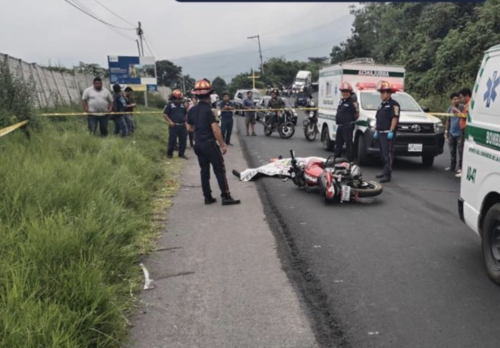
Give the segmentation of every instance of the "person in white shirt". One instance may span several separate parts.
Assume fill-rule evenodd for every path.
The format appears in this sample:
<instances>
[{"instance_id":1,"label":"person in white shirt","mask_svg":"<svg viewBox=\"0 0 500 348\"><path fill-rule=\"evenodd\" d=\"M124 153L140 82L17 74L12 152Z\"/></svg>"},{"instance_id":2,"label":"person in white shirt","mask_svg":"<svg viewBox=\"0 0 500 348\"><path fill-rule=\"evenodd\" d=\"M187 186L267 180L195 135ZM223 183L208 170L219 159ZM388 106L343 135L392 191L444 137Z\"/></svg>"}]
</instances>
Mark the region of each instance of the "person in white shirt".
<instances>
[{"instance_id":1,"label":"person in white shirt","mask_svg":"<svg viewBox=\"0 0 500 348\"><path fill-rule=\"evenodd\" d=\"M108 135L108 129L109 115L92 115L92 113L107 113L113 111L113 98L109 90L103 87L102 78L96 77L93 82L93 86L86 89L83 94L82 99L83 108L86 113L89 113L88 118L88 128L91 134L96 134L97 125L99 124L100 134L103 138Z\"/></svg>"}]
</instances>

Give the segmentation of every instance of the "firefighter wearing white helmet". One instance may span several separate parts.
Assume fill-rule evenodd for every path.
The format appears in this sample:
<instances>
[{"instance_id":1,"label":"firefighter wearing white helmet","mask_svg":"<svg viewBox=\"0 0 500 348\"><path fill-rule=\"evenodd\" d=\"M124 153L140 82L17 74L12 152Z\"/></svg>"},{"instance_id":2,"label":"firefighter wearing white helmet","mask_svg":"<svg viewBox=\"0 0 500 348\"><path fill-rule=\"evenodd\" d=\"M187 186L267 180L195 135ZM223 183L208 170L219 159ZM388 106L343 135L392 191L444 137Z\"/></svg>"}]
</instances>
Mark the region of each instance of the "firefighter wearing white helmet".
<instances>
[{"instance_id":1,"label":"firefighter wearing white helmet","mask_svg":"<svg viewBox=\"0 0 500 348\"><path fill-rule=\"evenodd\" d=\"M240 204L239 200L233 199L230 193L226 176L226 172L223 155L227 153L227 148L217 121L211 107L211 95L213 91L210 81L205 78L196 82L192 94L197 96L199 103L191 108L188 113L188 132L194 132L195 139L194 150L199 162L203 195L205 199L205 204L211 204L217 201L212 195L210 184L210 166L212 165L219 186L221 191L222 205L229 205Z\"/></svg>"},{"instance_id":2,"label":"firefighter wearing white helmet","mask_svg":"<svg viewBox=\"0 0 500 348\"><path fill-rule=\"evenodd\" d=\"M353 89L351 85L347 82L343 82L340 86L341 98L337 109L336 118L336 122L337 126L335 142L335 157L341 157L342 147L346 144L346 155L348 160L352 162L352 142L354 125L359 116L359 107L357 102L353 101L352 97Z\"/></svg>"},{"instance_id":3,"label":"firefighter wearing white helmet","mask_svg":"<svg viewBox=\"0 0 500 348\"><path fill-rule=\"evenodd\" d=\"M390 83L386 81L380 81L377 85L377 90L380 94L382 102L377 111L376 116L376 130L374 136L379 142L380 155L384 164L383 172L376 176L383 183L391 181L392 175L392 170L395 148L394 141L396 137L397 126L399 121L400 111L400 106L396 101L392 99L392 94L394 91Z\"/></svg>"}]
</instances>

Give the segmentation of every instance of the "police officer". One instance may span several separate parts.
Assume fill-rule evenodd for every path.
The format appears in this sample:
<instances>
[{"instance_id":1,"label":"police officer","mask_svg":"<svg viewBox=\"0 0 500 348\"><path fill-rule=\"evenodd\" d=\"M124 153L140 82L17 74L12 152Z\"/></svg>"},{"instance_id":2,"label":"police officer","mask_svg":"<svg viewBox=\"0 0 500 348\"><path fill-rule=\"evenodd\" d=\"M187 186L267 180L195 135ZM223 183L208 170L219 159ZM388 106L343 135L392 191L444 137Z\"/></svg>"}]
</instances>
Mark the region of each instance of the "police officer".
<instances>
[{"instance_id":1,"label":"police officer","mask_svg":"<svg viewBox=\"0 0 500 348\"><path fill-rule=\"evenodd\" d=\"M269 109L275 110L276 111L272 111L272 115L270 119L270 124L273 129L274 129L278 117L278 121L281 113L281 109L285 107L285 104L283 100L278 96L276 91L272 90L270 94L271 98L269 101L268 106Z\"/></svg>"},{"instance_id":2,"label":"police officer","mask_svg":"<svg viewBox=\"0 0 500 348\"><path fill-rule=\"evenodd\" d=\"M170 128L167 155L168 158L172 158L176 146L177 138L179 139L179 158L189 159L185 154L187 139L187 131L186 126L187 110L184 103L182 102L183 98L183 93L179 90L174 90L171 96L171 100L165 108L163 113L165 120L169 121Z\"/></svg>"},{"instance_id":3,"label":"police officer","mask_svg":"<svg viewBox=\"0 0 500 348\"><path fill-rule=\"evenodd\" d=\"M383 183L391 181L392 167L394 156L394 149L395 151L394 141L396 137L397 126L399 121L400 109L400 105L395 101L392 98L393 89L390 83L386 81L380 81L377 85L377 91L379 91L382 102L377 111L376 116L376 130L374 136L374 138L379 140L380 154L384 164L383 172L376 176Z\"/></svg>"},{"instance_id":4,"label":"police officer","mask_svg":"<svg viewBox=\"0 0 500 348\"><path fill-rule=\"evenodd\" d=\"M337 158L341 157L342 148L345 142L346 146L346 155L348 160L352 162L352 141L354 125L359 116L359 108L357 102L353 101L352 96L353 90L351 85L347 82L343 82L340 87L342 98L340 99L336 115L336 122L337 126L335 142L335 157Z\"/></svg>"},{"instance_id":5,"label":"police officer","mask_svg":"<svg viewBox=\"0 0 500 348\"><path fill-rule=\"evenodd\" d=\"M196 82L192 93L198 96L199 103L190 109L188 115L188 130L195 133L195 143L194 150L197 156L201 170L201 179L203 194L205 198L205 204L211 204L217 201L212 195L210 184L210 165L212 165L221 191L222 205L230 205L239 204L240 200L233 199L229 190L223 156L228 151L215 116L212 110L210 96L213 91L210 81L203 79Z\"/></svg>"}]
</instances>

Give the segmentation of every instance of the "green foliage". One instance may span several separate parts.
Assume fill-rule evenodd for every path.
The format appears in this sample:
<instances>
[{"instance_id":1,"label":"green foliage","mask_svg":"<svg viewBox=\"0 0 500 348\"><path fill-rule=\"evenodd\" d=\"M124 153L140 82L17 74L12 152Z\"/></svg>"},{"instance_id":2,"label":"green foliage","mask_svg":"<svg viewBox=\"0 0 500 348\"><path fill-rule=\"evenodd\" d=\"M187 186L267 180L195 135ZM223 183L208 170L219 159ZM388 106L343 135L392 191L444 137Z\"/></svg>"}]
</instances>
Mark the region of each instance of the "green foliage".
<instances>
[{"instance_id":1,"label":"green foliage","mask_svg":"<svg viewBox=\"0 0 500 348\"><path fill-rule=\"evenodd\" d=\"M81 62L80 61L79 65L74 67L74 71L78 73L92 75L90 76L105 78L109 77L109 73L108 69L104 68L97 64L89 64Z\"/></svg>"},{"instance_id":2,"label":"green foliage","mask_svg":"<svg viewBox=\"0 0 500 348\"><path fill-rule=\"evenodd\" d=\"M151 223L153 213L152 194L165 185L165 166L163 161L168 127L159 115L136 116L137 130L133 138L109 137L105 139L87 134L85 119L69 118L64 121L42 119L42 131L32 131L30 140L17 131L0 139L0 176L2 180L0 187L0 337L0 347L19 348L69 348L84 347L107 348L122 347L127 334L127 321L125 316L131 308L133 299L130 291L138 291L142 278L137 262L152 246L152 240L157 231ZM173 159L167 167L167 174L171 179L178 171L181 161ZM166 188L171 188L173 184L169 181Z\"/></svg>"},{"instance_id":3,"label":"green foliage","mask_svg":"<svg viewBox=\"0 0 500 348\"><path fill-rule=\"evenodd\" d=\"M10 73L7 63L0 62L0 128L6 127L31 117L32 113L32 107L35 96L35 92L32 83L26 83L21 79Z\"/></svg>"},{"instance_id":4,"label":"green foliage","mask_svg":"<svg viewBox=\"0 0 500 348\"><path fill-rule=\"evenodd\" d=\"M217 77L213 80L212 85L212 86L216 93L220 96L225 92L227 92L227 84L224 79L220 78L222 77Z\"/></svg>"},{"instance_id":5,"label":"green foliage","mask_svg":"<svg viewBox=\"0 0 500 348\"><path fill-rule=\"evenodd\" d=\"M351 10L355 18L351 37L339 45L332 48L331 63L336 63L350 59L364 57L373 57L377 63L403 65L407 70L406 84L408 91L422 98L440 100L440 95L465 87L472 87L485 49L500 43L500 0L488 0L483 3L452 3L440 2L418 3L368 3Z\"/></svg>"},{"instance_id":6,"label":"green foliage","mask_svg":"<svg viewBox=\"0 0 500 348\"><path fill-rule=\"evenodd\" d=\"M159 85L175 88L177 88L177 86L182 77L182 68L176 65L172 62L168 60L161 60L157 61L156 60L157 80Z\"/></svg>"}]
</instances>

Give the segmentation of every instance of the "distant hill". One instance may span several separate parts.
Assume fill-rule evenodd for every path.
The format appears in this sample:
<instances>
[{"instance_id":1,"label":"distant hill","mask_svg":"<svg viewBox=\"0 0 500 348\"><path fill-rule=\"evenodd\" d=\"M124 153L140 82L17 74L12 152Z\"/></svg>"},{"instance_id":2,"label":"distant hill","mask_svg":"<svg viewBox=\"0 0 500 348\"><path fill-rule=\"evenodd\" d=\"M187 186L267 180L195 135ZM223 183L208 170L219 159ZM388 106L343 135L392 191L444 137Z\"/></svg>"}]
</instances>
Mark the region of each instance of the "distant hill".
<instances>
[{"instance_id":1,"label":"distant hill","mask_svg":"<svg viewBox=\"0 0 500 348\"><path fill-rule=\"evenodd\" d=\"M327 23L303 31L276 37L262 37L263 54L264 58L284 56L288 60L307 60L308 57L329 56L333 46L338 44L350 36L353 16L344 16ZM237 74L249 71L253 68L257 69L259 65L259 60L257 46L253 49L248 44L232 49L215 52L193 56L174 59L172 61L183 68L183 72L197 78L205 77L211 79L220 76L228 82Z\"/></svg>"}]
</instances>

